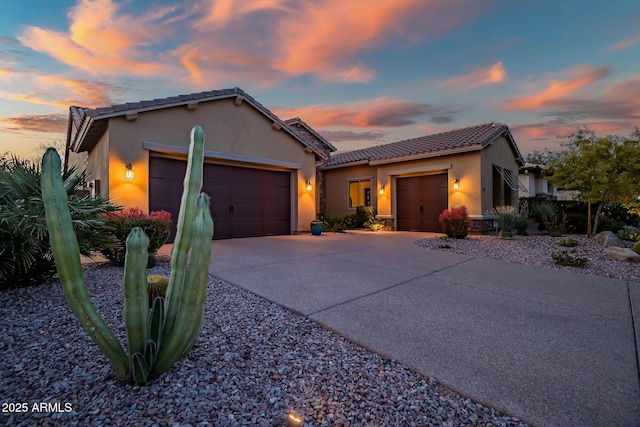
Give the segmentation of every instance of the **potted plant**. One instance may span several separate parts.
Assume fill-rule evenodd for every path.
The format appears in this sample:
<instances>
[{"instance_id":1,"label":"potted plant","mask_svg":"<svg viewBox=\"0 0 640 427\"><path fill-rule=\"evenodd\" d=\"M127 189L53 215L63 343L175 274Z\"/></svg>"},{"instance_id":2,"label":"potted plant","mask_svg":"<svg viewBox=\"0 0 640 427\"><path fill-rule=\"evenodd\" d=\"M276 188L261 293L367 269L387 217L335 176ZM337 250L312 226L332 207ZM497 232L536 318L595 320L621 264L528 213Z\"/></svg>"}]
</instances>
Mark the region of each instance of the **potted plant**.
<instances>
[{"instance_id":1,"label":"potted plant","mask_svg":"<svg viewBox=\"0 0 640 427\"><path fill-rule=\"evenodd\" d=\"M319 219L314 219L316 220L311 221L311 229L312 235L321 235L323 228L324 223L323 221Z\"/></svg>"}]
</instances>

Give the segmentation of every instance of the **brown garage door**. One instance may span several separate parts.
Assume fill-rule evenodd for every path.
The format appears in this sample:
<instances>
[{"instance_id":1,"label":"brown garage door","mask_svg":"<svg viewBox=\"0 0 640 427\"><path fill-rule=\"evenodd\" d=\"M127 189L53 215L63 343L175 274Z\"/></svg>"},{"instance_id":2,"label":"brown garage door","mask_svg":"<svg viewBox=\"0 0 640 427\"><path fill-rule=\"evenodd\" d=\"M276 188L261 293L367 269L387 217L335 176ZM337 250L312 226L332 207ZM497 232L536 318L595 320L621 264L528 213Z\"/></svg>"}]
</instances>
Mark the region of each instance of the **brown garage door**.
<instances>
[{"instance_id":1,"label":"brown garage door","mask_svg":"<svg viewBox=\"0 0 640 427\"><path fill-rule=\"evenodd\" d=\"M290 234L291 230L291 209L290 172L285 172L238 167L222 165L205 164L203 191L211 197L211 211L214 222L214 239ZM150 157L150 175L149 202L150 210L166 210L170 212L175 225L177 220L183 187L183 181L187 162L163 157ZM168 240L173 241L175 226Z\"/></svg>"},{"instance_id":2,"label":"brown garage door","mask_svg":"<svg viewBox=\"0 0 640 427\"><path fill-rule=\"evenodd\" d=\"M448 207L448 182L447 173L441 174L401 178L396 179L397 211L397 229L408 231L424 231L441 232L442 230L438 220L440 213Z\"/></svg>"}]
</instances>

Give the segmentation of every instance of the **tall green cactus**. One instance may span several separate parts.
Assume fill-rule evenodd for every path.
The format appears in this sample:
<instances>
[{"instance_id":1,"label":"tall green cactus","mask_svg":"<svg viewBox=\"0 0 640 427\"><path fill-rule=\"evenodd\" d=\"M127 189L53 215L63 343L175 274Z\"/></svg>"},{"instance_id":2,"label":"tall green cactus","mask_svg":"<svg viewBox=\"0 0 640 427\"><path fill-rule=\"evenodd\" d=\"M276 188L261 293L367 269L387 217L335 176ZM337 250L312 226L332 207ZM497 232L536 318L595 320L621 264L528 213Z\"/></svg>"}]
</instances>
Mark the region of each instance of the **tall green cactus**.
<instances>
[{"instance_id":1,"label":"tall green cactus","mask_svg":"<svg viewBox=\"0 0 640 427\"><path fill-rule=\"evenodd\" d=\"M147 383L150 373L162 373L187 354L196 342L202 321L213 233L213 223L210 213L208 196L200 191L202 187L204 155L204 132L199 125L191 130L188 164L171 261L171 271L166 299L157 296L150 306L146 272L149 239L140 228L134 228L127 239L124 280L124 313L127 336L127 353L92 305L82 273L78 243L73 230L66 195L62 181L60 157L54 148L49 148L42 159L42 194L53 256L67 302L85 330L109 359L119 380L133 379L138 384ZM187 262L191 250L191 259Z\"/></svg>"}]
</instances>

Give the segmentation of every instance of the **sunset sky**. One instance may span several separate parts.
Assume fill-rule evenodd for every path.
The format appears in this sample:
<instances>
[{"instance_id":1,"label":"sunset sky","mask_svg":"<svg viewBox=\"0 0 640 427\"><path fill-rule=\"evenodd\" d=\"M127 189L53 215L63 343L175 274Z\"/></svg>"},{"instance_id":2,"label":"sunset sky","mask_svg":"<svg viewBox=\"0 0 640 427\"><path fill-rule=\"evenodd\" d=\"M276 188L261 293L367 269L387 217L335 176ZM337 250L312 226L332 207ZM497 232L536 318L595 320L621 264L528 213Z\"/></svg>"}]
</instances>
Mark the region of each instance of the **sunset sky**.
<instances>
[{"instance_id":1,"label":"sunset sky","mask_svg":"<svg viewBox=\"0 0 640 427\"><path fill-rule=\"evenodd\" d=\"M3 2L0 14L0 154L8 152L31 158L39 145L65 139L69 106L97 107L201 91L239 86L283 119L299 116L342 151L494 121L508 124L523 155L535 150L559 150L560 137L585 126L601 134L629 135L640 122L640 3L636 0L549 0L527 1L497 0L179 0L35 0Z\"/></svg>"}]
</instances>

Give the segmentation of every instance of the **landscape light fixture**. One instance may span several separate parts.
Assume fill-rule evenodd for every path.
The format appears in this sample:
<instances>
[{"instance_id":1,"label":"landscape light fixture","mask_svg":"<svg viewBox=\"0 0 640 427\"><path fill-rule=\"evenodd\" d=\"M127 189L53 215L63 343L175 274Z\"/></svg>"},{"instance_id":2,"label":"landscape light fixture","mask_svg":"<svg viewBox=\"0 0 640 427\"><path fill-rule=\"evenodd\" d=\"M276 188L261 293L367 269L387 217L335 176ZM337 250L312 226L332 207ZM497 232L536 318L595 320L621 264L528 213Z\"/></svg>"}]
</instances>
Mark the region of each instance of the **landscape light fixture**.
<instances>
[{"instance_id":1,"label":"landscape light fixture","mask_svg":"<svg viewBox=\"0 0 640 427\"><path fill-rule=\"evenodd\" d=\"M455 190L459 190L459 185L460 181L459 179L455 179L455 180L453 184L453 189Z\"/></svg>"},{"instance_id":2,"label":"landscape light fixture","mask_svg":"<svg viewBox=\"0 0 640 427\"><path fill-rule=\"evenodd\" d=\"M311 191L312 189L312 185L310 181L307 181L306 184L306 189L307 191Z\"/></svg>"},{"instance_id":3,"label":"landscape light fixture","mask_svg":"<svg viewBox=\"0 0 640 427\"><path fill-rule=\"evenodd\" d=\"M284 427L298 427L302 425L303 419L302 417L297 415L293 413L289 413L285 421Z\"/></svg>"},{"instance_id":4,"label":"landscape light fixture","mask_svg":"<svg viewBox=\"0 0 640 427\"><path fill-rule=\"evenodd\" d=\"M134 178L134 170L132 169L132 165L131 163L127 163L126 165L125 178L127 180L133 180Z\"/></svg>"}]
</instances>

